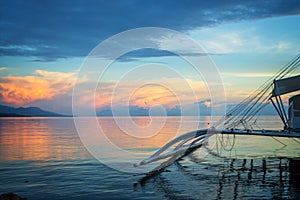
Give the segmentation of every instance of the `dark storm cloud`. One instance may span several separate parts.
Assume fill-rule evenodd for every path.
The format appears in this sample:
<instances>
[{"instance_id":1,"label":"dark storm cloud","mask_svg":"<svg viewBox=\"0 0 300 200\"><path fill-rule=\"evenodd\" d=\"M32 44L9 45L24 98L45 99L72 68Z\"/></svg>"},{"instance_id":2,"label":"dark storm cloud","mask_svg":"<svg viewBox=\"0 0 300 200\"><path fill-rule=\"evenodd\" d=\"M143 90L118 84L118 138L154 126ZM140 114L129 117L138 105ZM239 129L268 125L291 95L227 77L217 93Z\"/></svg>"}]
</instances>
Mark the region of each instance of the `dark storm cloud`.
<instances>
[{"instance_id":1,"label":"dark storm cloud","mask_svg":"<svg viewBox=\"0 0 300 200\"><path fill-rule=\"evenodd\" d=\"M40 60L53 60L57 58L79 56L85 56L101 41L119 32L134 28L151 26L168 28L183 31L198 27L211 26L222 23L232 21L251 20L277 16L294 15L300 13L300 1L296 0L287 1L283 0L259 0L237 1L231 0L227 1L221 0L199 1L201 0L189 1L141 1L137 0L125 1L41 1L7 1L0 1L0 55L3 56L9 55L14 56L35 56L41 58Z\"/></svg>"}]
</instances>

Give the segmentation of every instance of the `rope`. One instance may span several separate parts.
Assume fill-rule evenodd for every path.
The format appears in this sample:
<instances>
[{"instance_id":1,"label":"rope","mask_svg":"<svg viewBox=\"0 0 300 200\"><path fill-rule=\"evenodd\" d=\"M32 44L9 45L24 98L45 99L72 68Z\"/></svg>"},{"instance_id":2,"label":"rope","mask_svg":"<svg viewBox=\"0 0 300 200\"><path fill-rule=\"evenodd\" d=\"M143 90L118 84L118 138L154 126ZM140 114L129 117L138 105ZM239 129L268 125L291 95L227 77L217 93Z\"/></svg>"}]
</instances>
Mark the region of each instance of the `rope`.
<instances>
[{"instance_id":1,"label":"rope","mask_svg":"<svg viewBox=\"0 0 300 200\"><path fill-rule=\"evenodd\" d=\"M253 124L252 120L253 121L257 115L263 109L269 104L269 100L272 95L274 80L279 80L287 77L293 73L300 65L300 53L298 55L281 68L273 77L271 77L263 84L240 103L231 109L229 111L222 120L224 120L224 128L230 129L233 128L237 128L241 126L251 129L251 124ZM219 125L223 125L223 123L219 123Z\"/></svg>"}]
</instances>

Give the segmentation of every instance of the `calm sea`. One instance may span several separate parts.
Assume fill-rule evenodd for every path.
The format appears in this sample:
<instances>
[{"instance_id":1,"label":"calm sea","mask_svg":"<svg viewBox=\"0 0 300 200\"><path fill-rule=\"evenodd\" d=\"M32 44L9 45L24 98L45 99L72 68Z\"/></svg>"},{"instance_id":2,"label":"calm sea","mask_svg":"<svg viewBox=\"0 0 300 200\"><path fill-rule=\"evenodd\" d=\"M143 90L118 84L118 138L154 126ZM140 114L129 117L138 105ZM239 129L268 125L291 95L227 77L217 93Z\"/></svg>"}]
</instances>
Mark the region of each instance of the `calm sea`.
<instances>
[{"instance_id":1,"label":"calm sea","mask_svg":"<svg viewBox=\"0 0 300 200\"><path fill-rule=\"evenodd\" d=\"M218 138L217 143L213 148L202 148L168 167L158 175L148 178L141 174L136 174L121 172L111 168L95 159L86 149L82 143L76 130L73 118L0 118L0 193L14 192L30 200L39 199L172 199L294 199L300 199L300 187L299 182L289 171L290 158L300 157L300 145L298 140L282 138L238 136ZM148 129L150 123L157 123L162 120L157 116L154 121L147 117L137 117L133 118L134 123L146 129L144 136L150 131L156 131L154 136L132 140L130 135L123 133L121 129L117 128L114 119L110 117L100 117L96 119L111 141L123 149L138 151L151 152L164 144L178 134L182 134L198 126L202 128L207 128L210 117L203 117L200 121L190 117L167 117L164 127L158 130ZM262 117L259 126L276 129L281 128L280 121L274 117ZM109 154L108 163L118 159L118 155ZM120 117L118 121L126 125L128 118ZM91 118L84 118L87 122L87 127Z\"/></svg>"}]
</instances>

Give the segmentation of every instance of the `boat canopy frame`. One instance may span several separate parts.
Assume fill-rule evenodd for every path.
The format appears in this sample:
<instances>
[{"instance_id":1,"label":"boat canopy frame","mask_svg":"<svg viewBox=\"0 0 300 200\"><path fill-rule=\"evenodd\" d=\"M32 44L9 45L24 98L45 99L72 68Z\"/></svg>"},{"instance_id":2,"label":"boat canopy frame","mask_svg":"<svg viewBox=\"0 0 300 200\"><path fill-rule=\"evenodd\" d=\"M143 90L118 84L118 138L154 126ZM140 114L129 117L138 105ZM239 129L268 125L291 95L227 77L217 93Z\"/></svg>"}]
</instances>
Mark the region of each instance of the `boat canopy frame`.
<instances>
[{"instance_id":1,"label":"boat canopy frame","mask_svg":"<svg viewBox=\"0 0 300 200\"><path fill-rule=\"evenodd\" d=\"M284 125L284 130L288 130L291 129L288 122L289 120L284 106L282 100L281 95L282 95L294 92L300 90L300 75L295 76L286 78L282 78L278 80L274 80L273 83L274 87L272 91L272 96L271 94L270 100L278 114ZM275 99L275 103L274 101L273 99Z\"/></svg>"}]
</instances>

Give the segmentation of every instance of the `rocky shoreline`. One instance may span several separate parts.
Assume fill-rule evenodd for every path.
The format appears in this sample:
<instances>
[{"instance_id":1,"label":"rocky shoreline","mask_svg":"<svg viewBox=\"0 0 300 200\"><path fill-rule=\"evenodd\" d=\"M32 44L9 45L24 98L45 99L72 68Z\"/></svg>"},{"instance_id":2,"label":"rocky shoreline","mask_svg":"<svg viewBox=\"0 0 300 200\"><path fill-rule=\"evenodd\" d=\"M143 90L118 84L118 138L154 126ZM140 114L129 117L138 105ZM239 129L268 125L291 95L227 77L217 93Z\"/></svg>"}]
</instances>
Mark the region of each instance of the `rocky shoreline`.
<instances>
[{"instance_id":1,"label":"rocky shoreline","mask_svg":"<svg viewBox=\"0 0 300 200\"><path fill-rule=\"evenodd\" d=\"M23 198L16 194L12 193L7 193L5 194L1 194L0 196L0 200L27 200L27 198Z\"/></svg>"}]
</instances>

